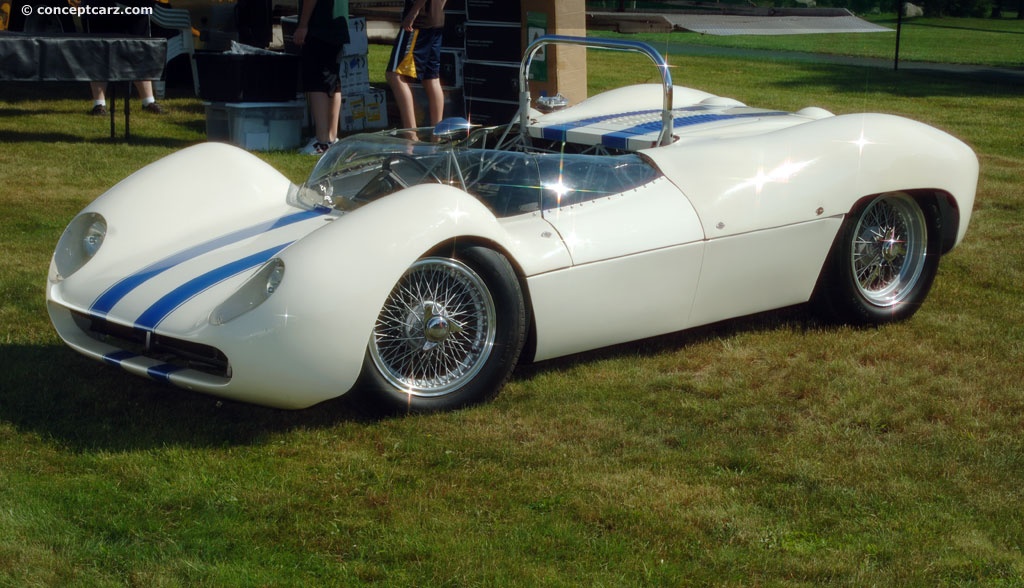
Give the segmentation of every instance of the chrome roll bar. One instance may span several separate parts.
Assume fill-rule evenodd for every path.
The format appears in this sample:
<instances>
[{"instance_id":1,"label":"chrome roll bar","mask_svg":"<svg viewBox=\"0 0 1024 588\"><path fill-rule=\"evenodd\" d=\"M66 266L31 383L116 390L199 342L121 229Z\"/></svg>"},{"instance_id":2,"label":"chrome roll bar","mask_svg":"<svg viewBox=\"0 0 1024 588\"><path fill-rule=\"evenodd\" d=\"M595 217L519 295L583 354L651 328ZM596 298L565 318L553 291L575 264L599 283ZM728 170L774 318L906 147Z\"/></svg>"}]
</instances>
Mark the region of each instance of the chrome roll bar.
<instances>
[{"instance_id":1,"label":"chrome roll bar","mask_svg":"<svg viewBox=\"0 0 1024 588\"><path fill-rule=\"evenodd\" d=\"M671 112L673 101L673 84L667 62L653 47L644 42L613 39L603 39L557 35L546 35L537 38L526 49L521 63L519 85L520 93L518 117L521 135L525 138L531 100L529 88L529 74L533 60L537 52L544 46L555 44L573 45L643 53L651 59L660 71L664 90L664 96L662 116L662 127L658 141L658 145L667 145L672 142L673 120Z\"/></svg>"}]
</instances>

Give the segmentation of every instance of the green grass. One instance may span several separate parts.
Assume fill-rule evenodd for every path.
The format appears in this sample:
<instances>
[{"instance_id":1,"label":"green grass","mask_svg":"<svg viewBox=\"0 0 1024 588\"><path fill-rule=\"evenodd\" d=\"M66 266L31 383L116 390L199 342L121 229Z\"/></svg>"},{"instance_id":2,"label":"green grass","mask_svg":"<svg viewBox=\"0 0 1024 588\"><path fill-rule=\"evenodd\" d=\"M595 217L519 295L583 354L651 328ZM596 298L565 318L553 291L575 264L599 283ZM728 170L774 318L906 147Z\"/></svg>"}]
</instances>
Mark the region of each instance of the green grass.
<instances>
[{"instance_id":1,"label":"green grass","mask_svg":"<svg viewBox=\"0 0 1024 588\"><path fill-rule=\"evenodd\" d=\"M225 402L150 383L80 358L60 343L45 317L43 288L49 256L64 226L81 207L127 173L204 137L202 107L196 99L169 98L170 116L133 116L133 143L110 142L106 120L89 118L86 87L2 87L0 96L0 586L676 586L681 585L1024 586L1024 385L1019 381L1024 353L1024 255L1020 245L1024 208L1024 120L1019 116L1024 87L954 77L777 61L673 57L687 83L759 106L792 109L814 104L839 112L881 111L904 114L950 131L975 147L983 164L980 190L968 238L942 262L929 301L910 322L873 329L824 327L794 308L519 369L495 402L454 413L367 422L338 401L294 413ZM628 55L593 51L590 69L601 87L646 80L648 66ZM313 159L287 152L260 155L297 181L309 173Z\"/></svg>"},{"instance_id":2,"label":"green grass","mask_svg":"<svg viewBox=\"0 0 1024 588\"><path fill-rule=\"evenodd\" d=\"M1024 20L1005 18L996 20L979 18L914 18L904 20L900 34L900 60L945 63L984 65L1015 68L1024 68ZM617 35L601 31L591 31L591 35L647 40L660 50L675 44L706 47L718 47L787 52L802 52L876 58L890 60L894 59L897 22L894 14L863 18L892 30L888 32L767 36L748 35L730 36L717 36L683 32L660 34Z\"/></svg>"}]
</instances>

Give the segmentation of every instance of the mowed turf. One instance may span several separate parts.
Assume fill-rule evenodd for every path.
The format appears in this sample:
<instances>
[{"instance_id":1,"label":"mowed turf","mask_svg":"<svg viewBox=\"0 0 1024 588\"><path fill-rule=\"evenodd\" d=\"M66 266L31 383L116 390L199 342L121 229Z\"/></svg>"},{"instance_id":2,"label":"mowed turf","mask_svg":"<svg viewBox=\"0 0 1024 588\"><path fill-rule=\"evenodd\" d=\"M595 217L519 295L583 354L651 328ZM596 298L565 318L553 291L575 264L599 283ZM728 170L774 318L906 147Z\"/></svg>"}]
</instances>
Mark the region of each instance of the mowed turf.
<instances>
[{"instance_id":1,"label":"mowed turf","mask_svg":"<svg viewBox=\"0 0 1024 588\"><path fill-rule=\"evenodd\" d=\"M821 325L797 307L519 369L495 402L448 414L365 421L339 401L291 413L231 403L148 382L81 358L62 345L49 325L43 302L48 259L63 228L78 210L112 184L146 164L204 138L203 106L196 98L170 98L167 116L133 115L133 142L109 141L107 121L89 117L86 87L0 86L0 586L382 586L1024 585L1024 440L1024 304L1021 236L1024 220L1024 86L946 75L925 75L877 69L670 55L675 81L767 108L825 107L837 113L873 111L905 115L949 131L977 149L983 170L972 225L962 245L942 260L929 301L908 323L865 329ZM593 50L588 56L593 90L656 79L643 58ZM314 159L290 153L260 154L297 182L311 170ZM372 60L383 61L387 47L373 47ZM196 189L193 178L182 178L182 190Z\"/></svg>"}]
</instances>

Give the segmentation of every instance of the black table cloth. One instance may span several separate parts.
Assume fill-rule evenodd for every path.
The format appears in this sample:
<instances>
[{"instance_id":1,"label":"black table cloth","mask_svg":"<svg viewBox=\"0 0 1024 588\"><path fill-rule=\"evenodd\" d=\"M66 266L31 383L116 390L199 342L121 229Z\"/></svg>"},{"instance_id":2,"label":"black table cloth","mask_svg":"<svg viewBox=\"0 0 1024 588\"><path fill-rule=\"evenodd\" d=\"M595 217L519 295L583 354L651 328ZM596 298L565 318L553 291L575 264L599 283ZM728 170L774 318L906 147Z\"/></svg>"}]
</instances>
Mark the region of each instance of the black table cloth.
<instances>
[{"instance_id":1,"label":"black table cloth","mask_svg":"<svg viewBox=\"0 0 1024 588\"><path fill-rule=\"evenodd\" d=\"M166 39L112 35L72 34L33 34L0 32L0 81L33 82L51 82L92 81L125 82L125 137L130 135L129 82L140 80L156 80L162 76L166 53ZM114 101L117 95L111 95L111 136L114 137Z\"/></svg>"},{"instance_id":2,"label":"black table cloth","mask_svg":"<svg viewBox=\"0 0 1024 588\"><path fill-rule=\"evenodd\" d=\"M126 81L159 79L163 73L166 51L166 39L158 38L80 34L61 34L43 35L5 32L0 34L0 81L44 82L49 81Z\"/></svg>"}]
</instances>

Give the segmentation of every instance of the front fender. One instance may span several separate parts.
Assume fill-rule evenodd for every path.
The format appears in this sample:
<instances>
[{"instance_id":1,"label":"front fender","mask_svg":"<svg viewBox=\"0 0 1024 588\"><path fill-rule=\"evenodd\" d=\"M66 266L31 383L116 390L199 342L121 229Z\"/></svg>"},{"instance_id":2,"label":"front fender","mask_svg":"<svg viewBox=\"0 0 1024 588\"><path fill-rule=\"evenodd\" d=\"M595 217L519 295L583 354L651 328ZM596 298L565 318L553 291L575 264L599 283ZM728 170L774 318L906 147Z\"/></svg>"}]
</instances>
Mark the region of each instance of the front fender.
<instances>
[{"instance_id":1,"label":"front fender","mask_svg":"<svg viewBox=\"0 0 1024 588\"><path fill-rule=\"evenodd\" d=\"M155 219L154 224L165 222L169 218L187 218L193 225L197 219L190 211L203 210L202 218L210 218L219 223L245 214L248 209L283 204L292 183L273 167L252 154L233 146L217 143L202 143L178 151L144 167L119 182L87 206L83 212L97 211L107 216L108 223L128 230L132 227L143 227L139 231L150 231L144 220Z\"/></svg>"},{"instance_id":2,"label":"front fender","mask_svg":"<svg viewBox=\"0 0 1024 588\"><path fill-rule=\"evenodd\" d=\"M146 166L116 184L85 207L79 214L94 213L105 218L107 230L103 246L84 268L75 275L61 288L67 297L62 302L84 311L111 285L158 262L237 230L263 225L272 226L277 218L295 214L297 210L286 202L292 183L269 165L246 151L224 144L206 143L183 149ZM58 278L52 263L48 279L53 285L66 277Z\"/></svg>"},{"instance_id":3,"label":"front fender","mask_svg":"<svg viewBox=\"0 0 1024 588\"><path fill-rule=\"evenodd\" d=\"M105 218L109 230L103 248L91 264L94 268L108 262L114 275L137 264L145 265L172 251L179 251L195 244L207 241L211 236L259 223L295 210L286 204L291 182L271 166L250 153L232 146L216 143L204 143L184 149L148 165L122 180L88 205L81 213L95 212Z\"/></svg>"},{"instance_id":4,"label":"front fender","mask_svg":"<svg viewBox=\"0 0 1024 588\"><path fill-rule=\"evenodd\" d=\"M304 407L347 392L358 379L369 337L384 300L406 269L417 259L441 243L466 239L489 241L508 252L516 252L516 244L492 213L473 197L446 185L416 186L378 200L330 221L328 225L295 243L278 255L285 265L285 277L273 296L254 310L217 328L235 372L230 386L246 391L247 400L289 407Z\"/></svg>"},{"instance_id":5,"label":"front fender","mask_svg":"<svg viewBox=\"0 0 1024 588\"><path fill-rule=\"evenodd\" d=\"M321 292L332 291L351 301L366 301L375 319L381 303L402 274L415 260L441 243L460 238L490 240L506 250L516 249L509 236L492 213L476 199L460 190L444 185L415 186L371 203L335 219L327 226L288 248L281 256L288 269L288 286L302 284L303 289L315 284ZM339 272L324 272L325 265L336 268Z\"/></svg>"}]
</instances>

